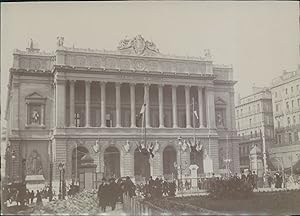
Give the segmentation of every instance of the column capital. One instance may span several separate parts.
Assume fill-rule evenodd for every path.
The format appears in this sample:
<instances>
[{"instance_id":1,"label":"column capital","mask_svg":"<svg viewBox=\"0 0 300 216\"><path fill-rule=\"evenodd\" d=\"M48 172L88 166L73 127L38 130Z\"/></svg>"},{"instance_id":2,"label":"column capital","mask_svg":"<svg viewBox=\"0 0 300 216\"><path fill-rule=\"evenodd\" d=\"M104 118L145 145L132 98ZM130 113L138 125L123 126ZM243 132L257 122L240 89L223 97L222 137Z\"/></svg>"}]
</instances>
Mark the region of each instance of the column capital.
<instances>
[{"instance_id":1,"label":"column capital","mask_svg":"<svg viewBox=\"0 0 300 216\"><path fill-rule=\"evenodd\" d=\"M91 85L92 81L88 80L85 80L85 84L87 85Z\"/></svg>"},{"instance_id":2,"label":"column capital","mask_svg":"<svg viewBox=\"0 0 300 216\"><path fill-rule=\"evenodd\" d=\"M191 88L191 85L185 85L186 86L184 86L186 90L187 88L187 90Z\"/></svg>"},{"instance_id":3,"label":"column capital","mask_svg":"<svg viewBox=\"0 0 300 216\"><path fill-rule=\"evenodd\" d=\"M70 84L73 83L71 84L75 84L77 80L71 79L69 80L68 80Z\"/></svg>"},{"instance_id":4,"label":"column capital","mask_svg":"<svg viewBox=\"0 0 300 216\"><path fill-rule=\"evenodd\" d=\"M136 83L129 83L129 86L136 86Z\"/></svg>"},{"instance_id":5,"label":"column capital","mask_svg":"<svg viewBox=\"0 0 300 216\"><path fill-rule=\"evenodd\" d=\"M172 84L171 87L176 89L179 85L175 84Z\"/></svg>"},{"instance_id":6,"label":"column capital","mask_svg":"<svg viewBox=\"0 0 300 216\"><path fill-rule=\"evenodd\" d=\"M205 87L202 86L197 86L198 90L201 90Z\"/></svg>"},{"instance_id":7,"label":"column capital","mask_svg":"<svg viewBox=\"0 0 300 216\"><path fill-rule=\"evenodd\" d=\"M115 82L115 86L118 87L120 87L122 84L122 82Z\"/></svg>"},{"instance_id":8,"label":"column capital","mask_svg":"<svg viewBox=\"0 0 300 216\"><path fill-rule=\"evenodd\" d=\"M60 85L58 84L62 85L65 85L66 84L66 80L57 80L57 78L54 82L55 85Z\"/></svg>"},{"instance_id":9,"label":"column capital","mask_svg":"<svg viewBox=\"0 0 300 216\"><path fill-rule=\"evenodd\" d=\"M151 83L144 83L145 88L146 87L150 87Z\"/></svg>"},{"instance_id":10,"label":"column capital","mask_svg":"<svg viewBox=\"0 0 300 216\"><path fill-rule=\"evenodd\" d=\"M160 87L164 87L166 85L164 84L157 84L159 88Z\"/></svg>"}]
</instances>

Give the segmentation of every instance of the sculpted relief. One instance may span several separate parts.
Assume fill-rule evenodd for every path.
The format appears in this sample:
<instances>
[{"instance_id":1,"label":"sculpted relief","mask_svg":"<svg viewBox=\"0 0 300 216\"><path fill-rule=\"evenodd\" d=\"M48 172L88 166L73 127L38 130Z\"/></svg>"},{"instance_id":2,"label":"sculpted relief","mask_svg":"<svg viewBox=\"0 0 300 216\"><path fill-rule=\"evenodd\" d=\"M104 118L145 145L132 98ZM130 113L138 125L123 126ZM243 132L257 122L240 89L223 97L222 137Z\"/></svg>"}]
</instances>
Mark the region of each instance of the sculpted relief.
<instances>
[{"instance_id":1,"label":"sculpted relief","mask_svg":"<svg viewBox=\"0 0 300 216\"><path fill-rule=\"evenodd\" d=\"M34 149L27 160L26 167L26 171L27 175L43 175L43 171L41 158L37 151L35 150Z\"/></svg>"}]
</instances>

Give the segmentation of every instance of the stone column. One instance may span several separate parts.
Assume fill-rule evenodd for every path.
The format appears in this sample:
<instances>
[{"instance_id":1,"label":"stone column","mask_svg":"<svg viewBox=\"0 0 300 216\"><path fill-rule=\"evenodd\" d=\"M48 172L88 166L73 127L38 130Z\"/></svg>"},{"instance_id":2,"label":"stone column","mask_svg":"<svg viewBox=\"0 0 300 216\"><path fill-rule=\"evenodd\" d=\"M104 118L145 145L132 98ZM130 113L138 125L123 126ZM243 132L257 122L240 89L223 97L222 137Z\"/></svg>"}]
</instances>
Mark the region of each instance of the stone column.
<instances>
[{"instance_id":1,"label":"stone column","mask_svg":"<svg viewBox=\"0 0 300 216\"><path fill-rule=\"evenodd\" d=\"M199 113L199 126L200 128L204 128L204 121L203 117L204 117L203 113L204 107L203 109L204 104L202 91L202 87L198 87L198 97Z\"/></svg>"},{"instance_id":2,"label":"stone column","mask_svg":"<svg viewBox=\"0 0 300 216\"><path fill-rule=\"evenodd\" d=\"M159 105L159 128L164 128L164 114L163 110L164 106L163 103L163 85L158 85L158 89Z\"/></svg>"},{"instance_id":3,"label":"stone column","mask_svg":"<svg viewBox=\"0 0 300 216\"><path fill-rule=\"evenodd\" d=\"M177 94L176 90L177 92L177 87L176 85L172 85L172 106L173 122L173 128L177 128L178 127L177 116Z\"/></svg>"},{"instance_id":4,"label":"stone column","mask_svg":"<svg viewBox=\"0 0 300 216\"><path fill-rule=\"evenodd\" d=\"M75 125L74 121L75 119L75 82L74 80L70 80L69 82L70 86L70 127L74 127Z\"/></svg>"},{"instance_id":5,"label":"stone column","mask_svg":"<svg viewBox=\"0 0 300 216\"><path fill-rule=\"evenodd\" d=\"M150 124L150 105L149 94L149 90L150 84L144 84L144 100L146 104L146 108L145 112L146 118L146 127L149 127L147 128L151 127Z\"/></svg>"},{"instance_id":6,"label":"stone column","mask_svg":"<svg viewBox=\"0 0 300 216\"><path fill-rule=\"evenodd\" d=\"M135 128L136 126L136 116L135 101L135 84L133 83L128 84L130 85L130 94L131 110L131 128Z\"/></svg>"},{"instance_id":7,"label":"stone column","mask_svg":"<svg viewBox=\"0 0 300 216\"><path fill-rule=\"evenodd\" d=\"M44 115L45 109L45 104L42 104L41 107L41 126L45 126L44 120L45 121Z\"/></svg>"},{"instance_id":8,"label":"stone column","mask_svg":"<svg viewBox=\"0 0 300 216\"><path fill-rule=\"evenodd\" d=\"M185 93L186 109L186 128L191 128L191 115L190 100L190 86L185 86Z\"/></svg>"},{"instance_id":9,"label":"stone column","mask_svg":"<svg viewBox=\"0 0 300 216\"><path fill-rule=\"evenodd\" d=\"M120 91L121 83L117 82L115 83L116 95L116 127L121 127L121 106Z\"/></svg>"},{"instance_id":10,"label":"stone column","mask_svg":"<svg viewBox=\"0 0 300 216\"><path fill-rule=\"evenodd\" d=\"M66 102L65 98L66 96L66 92L65 81L63 80L56 80L56 91L55 89L56 95L56 109L55 107L56 113L56 126L57 128L61 128L65 127L65 120L66 106L65 108Z\"/></svg>"},{"instance_id":11,"label":"stone column","mask_svg":"<svg viewBox=\"0 0 300 216\"><path fill-rule=\"evenodd\" d=\"M207 123L207 127L212 129L216 128L215 113L214 93L214 89L212 87L209 87L205 88L206 101L206 105Z\"/></svg>"},{"instance_id":12,"label":"stone column","mask_svg":"<svg viewBox=\"0 0 300 216\"><path fill-rule=\"evenodd\" d=\"M90 127L90 93L91 81L85 81L85 100L86 116L85 127Z\"/></svg>"},{"instance_id":13,"label":"stone column","mask_svg":"<svg viewBox=\"0 0 300 216\"><path fill-rule=\"evenodd\" d=\"M106 88L106 83L104 82L100 82L101 92L101 128L106 127L106 90L105 86Z\"/></svg>"}]
</instances>

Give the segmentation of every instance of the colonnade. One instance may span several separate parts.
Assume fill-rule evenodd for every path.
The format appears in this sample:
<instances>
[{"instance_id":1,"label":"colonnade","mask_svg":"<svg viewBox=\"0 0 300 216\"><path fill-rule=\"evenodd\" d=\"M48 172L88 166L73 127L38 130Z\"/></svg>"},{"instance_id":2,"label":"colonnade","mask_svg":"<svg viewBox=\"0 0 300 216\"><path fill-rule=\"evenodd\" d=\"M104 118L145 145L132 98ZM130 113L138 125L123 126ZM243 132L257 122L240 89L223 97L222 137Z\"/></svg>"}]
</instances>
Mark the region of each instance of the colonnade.
<instances>
[{"instance_id":1,"label":"colonnade","mask_svg":"<svg viewBox=\"0 0 300 216\"><path fill-rule=\"evenodd\" d=\"M56 95L55 101L56 117L56 127L65 127L65 104L69 102L70 127L75 127L75 80L69 80L69 87L68 89L70 97L70 101L66 101L66 81L56 81L55 95ZM207 87L197 86L198 104L197 111L199 122L199 127L202 128L208 127L209 128L215 128L215 115L214 92L213 87ZM121 120L121 87L122 83L118 82L115 82L115 94L116 103L115 101L116 111L115 109L116 122L115 127L120 128L122 127ZM85 127L90 127L90 114L91 92L91 81L85 81ZM129 83L130 89L130 127L135 129L136 125L135 91L136 85L135 83ZM186 128L192 128L191 121L191 115L194 115L191 111L191 103L190 99L191 85L185 85L185 104ZM159 121L159 128L164 128L164 97L163 92L165 84L157 84L158 89ZM106 127L106 82L99 82L101 93L101 122L100 127ZM177 97L177 89L178 85L171 85L172 93L172 128L178 128ZM149 93L151 84L145 83L144 86L144 103L146 104L145 114L146 122L146 127L150 128L150 107L146 105L150 103ZM204 120L204 116L206 116L206 123Z\"/></svg>"}]
</instances>

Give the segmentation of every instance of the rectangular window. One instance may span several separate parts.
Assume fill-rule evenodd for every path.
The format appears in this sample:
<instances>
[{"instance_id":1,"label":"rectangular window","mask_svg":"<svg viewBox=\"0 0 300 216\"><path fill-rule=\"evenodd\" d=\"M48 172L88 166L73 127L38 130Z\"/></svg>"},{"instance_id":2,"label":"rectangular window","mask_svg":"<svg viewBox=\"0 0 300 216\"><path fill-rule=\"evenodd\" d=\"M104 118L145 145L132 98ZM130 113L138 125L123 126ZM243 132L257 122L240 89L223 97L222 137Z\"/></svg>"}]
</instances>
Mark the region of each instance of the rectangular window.
<instances>
[{"instance_id":1,"label":"rectangular window","mask_svg":"<svg viewBox=\"0 0 300 216\"><path fill-rule=\"evenodd\" d=\"M275 98L277 98L278 94L277 96L277 92L275 92Z\"/></svg>"},{"instance_id":2,"label":"rectangular window","mask_svg":"<svg viewBox=\"0 0 300 216\"><path fill-rule=\"evenodd\" d=\"M279 110L279 106L280 105L276 104L276 112L280 111Z\"/></svg>"},{"instance_id":3,"label":"rectangular window","mask_svg":"<svg viewBox=\"0 0 300 216\"><path fill-rule=\"evenodd\" d=\"M287 88L285 90L287 96L288 92L288 89Z\"/></svg>"},{"instance_id":4,"label":"rectangular window","mask_svg":"<svg viewBox=\"0 0 300 216\"><path fill-rule=\"evenodd\" d=\"M296 116L293 116L293 124L296 124Z\"/></svg>"},{"instance_id":5,"label":"rectangular window","mask_svg":"<svg viewBox=\"0 0 300 216\"><path fill-rule=\"evenodd\" d=\"M75 125L76 127L80 127L80 113L75 113Z\"/></svg>"},{"instance_id":6,"label":"rectangular window","mask_svg":"<svg viewBox=\"0 0 300 216\"><path fill-rule=\"evenodd\" d=\"M250 128L252 125L252 119L249 119Z\"/></svg>"},{"instance_id":7,"label":"rectangular window","mask_svg":"<svg viewBox=\"0 0 300 216\"><path fill-rule=\"evenodd\" d=\"M294 106L294 100L292 100L291 103L292 109Z\"/></svg>"},{"instance_id":8,"label":"rectangular window","mask_svg":"<svg viewBox=\"0 0 300 216\"><path fill-rule=\"evenodd\" d=\"M277 138L278 138L277 142L280 146L281 144L281 135L278 135Z\"/></svg>"},{"instance_id":9,"label":"rectangular window","mask_svg":"<svg viewBox=\"0 0 300 216\"><path fill-rule=\"evenodd\" d=\"M291 92L293 93L293 85L291 88Z\"/></svg>"},{"instance_id":10,"label":"rectangular window","mask_svg":"<svg viewBox=\"0 0 300 216\"><path fill-rule=\"evenodd\" d=\"M292 133L289 133L289 144L292 144Z\"/></svg>"},{"instance_id":11,"label":"rectangular window","mask_svg":"<svg viewBox=\"0 0 300 216\"><path fill-rule=\"evenodd\" d=\"M294 132L294 137L295 141L299 141L299 136L298 131L296 132Z\"/></svg>"},{"instance_id":12,"label":"rectangular window","mask_svg":"<svg viewBox=\"0 0 300 216\"><path fill-rule=\"evenodd\" d=\"M289 109L289 104L290 103L286 102L286 108Z\"/></svg>"},{"instance_id":13,"label":"rectangular window","mask_svg":"<svg viewBox=\"0 0 300 216\"><path fill-rule=\"evenodd\" d=\"M287 117L287 122L289 126L290 124L290 117Z\"/></svg>"}]
</instances>

